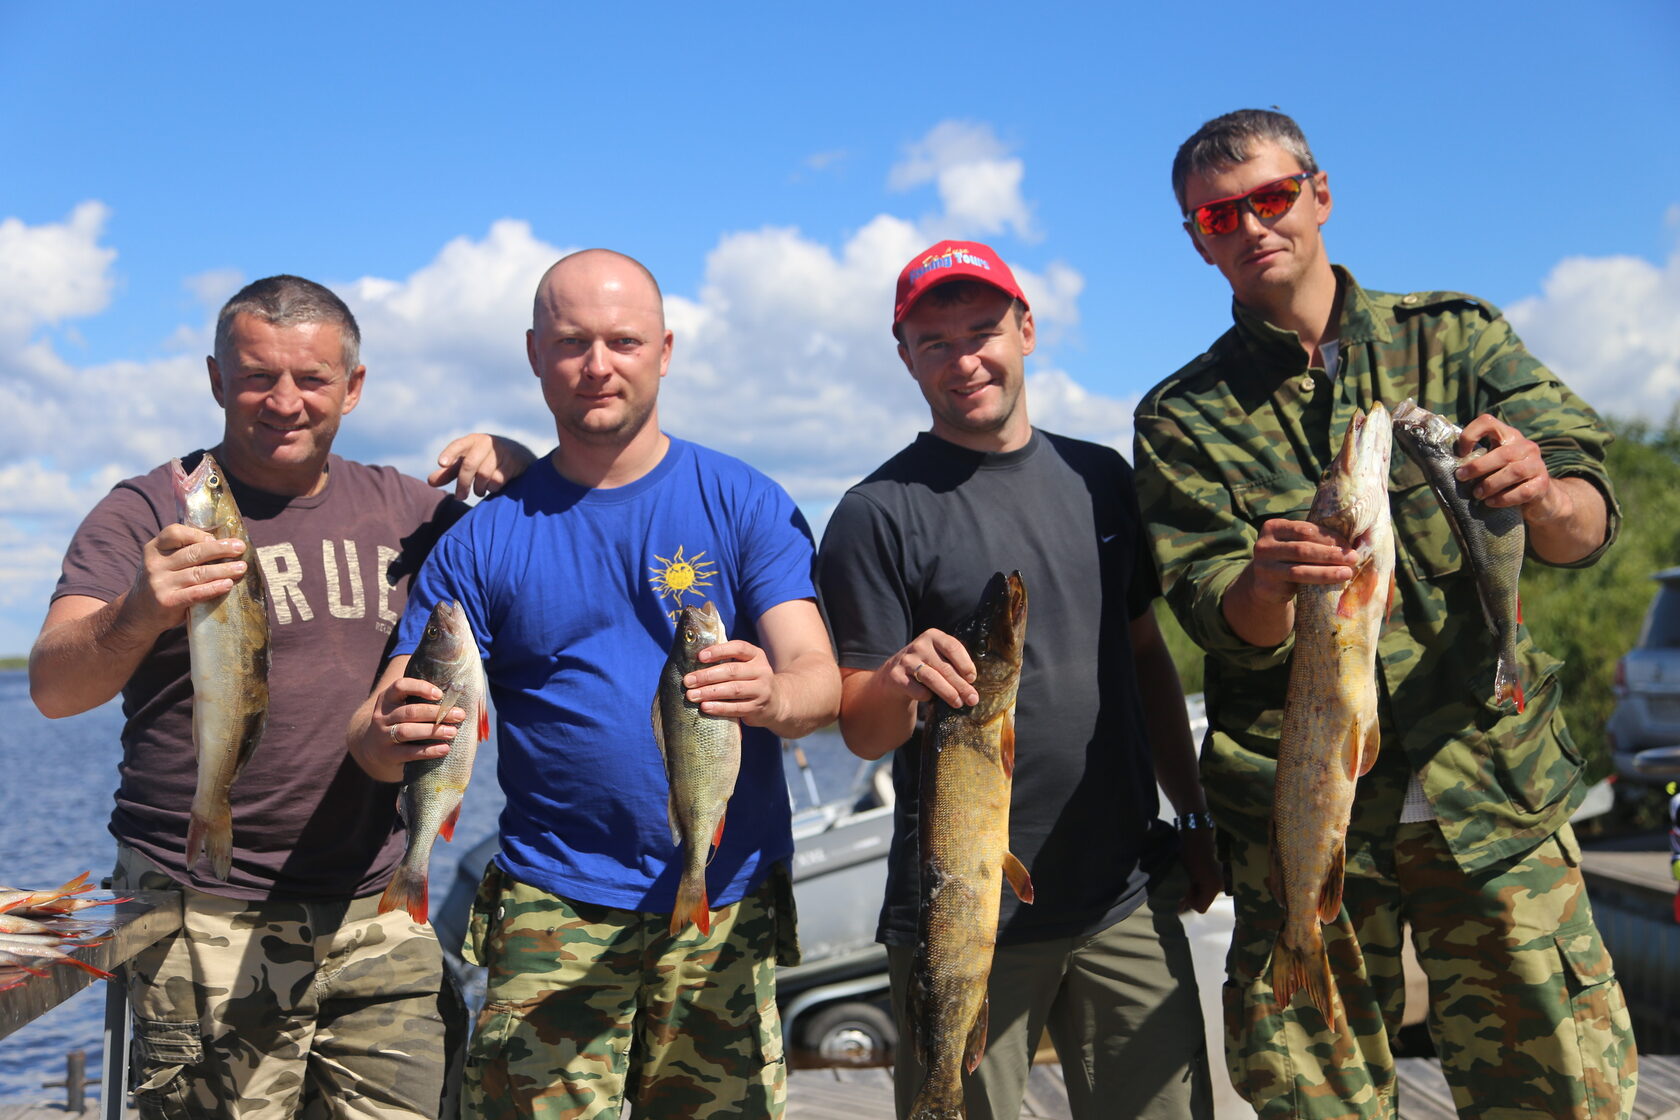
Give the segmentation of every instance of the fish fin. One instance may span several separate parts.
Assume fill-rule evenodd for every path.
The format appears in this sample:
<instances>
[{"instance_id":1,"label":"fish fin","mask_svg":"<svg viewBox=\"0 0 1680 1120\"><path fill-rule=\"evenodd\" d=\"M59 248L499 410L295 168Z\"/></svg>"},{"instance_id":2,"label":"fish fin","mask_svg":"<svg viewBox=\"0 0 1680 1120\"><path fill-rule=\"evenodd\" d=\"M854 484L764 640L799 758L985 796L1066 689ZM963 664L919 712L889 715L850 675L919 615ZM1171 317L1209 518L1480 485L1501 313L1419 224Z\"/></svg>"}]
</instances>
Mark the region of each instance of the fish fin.
<instances>
[{"instance_id":1,"label":"fish fin","mask_svg":"<svg viewBox=\"0 0 1680 1120\"><path fill-rule=\"evenodd\" d=\"M1006 851L1003 858L1003 873L1017 896L1022 902L1030 904L1034 901L1034 890L1030 874L1018 858L1012 852Z\"/></svg>"},{"instance_id":2,"label":"fish fin","mask_svg":"<svg viewBox=\"0 0 1680 1120\"><path fill-rule=\"evenodd\" d=\"M461 804L458 800L455 806L441 824L439 828L439 835L447 842L451 842L460 816Z\"/></svg>"},{"instance_id":3,"label":"fish fin","mask_svg":"<svg viewBox=\"0 0 1680 1120\"><path fill-rule=\"evenodd\" d=\"M658 693L656 692L651 709L651 726L654 739L662 759L668 764L668 759L661 710Z\"/></svg>"},{"instance_id":4,"label":"fish fin","mask_svg":"<svg viewBox=\"0 0 1680 1120\"><path fill-rule=\"evenodd\" d=\"M1012 707L1006 713L1000 729L1000 761L1005 777L1012 777L1015 769L1015 740L1014 711Z\"/></svg>"},{"instance_id":5,"label":"fish fin","mask_svg":"<svg viewBox=\"0 0 1680 1120\"><path fill-rule=\"evenodd\" d=\"M1322 934L1315 928L1310 935L1309 943L1304 949L1297 949L1284 943L1281 936L1274 947L1272 967L1272 987L1280 1008L1286 1009L1296 993L1303 990L1307 993L1308 999L1332 1029L1339 1029L1340 1021L1332 976Z\"/></svg>"},{"instance_id":6,"label":"fish fin","mask_svg":"<svg viewBox=\"0 0 1680 1120\"><path fill-rule=\"evenodd\" d=\"M972 1074L980 1063L987 1048L989 1020L989 995L982 1000L966 1042L964 1066L965 1071Z\"/></svg>"},{"instance_id":7,"label":"fish fin","mask_svg":"<svg viewBox=\"0 0 1680 1120\"><path fill-rule=\"evenodd\" d=\"M479 742L489 741L490 735L490 729L487 706L481 701L478 707L477 732L477 738Z\"/></svg>"},{"instance_id":8,"label":"fish fin","mask_svg":"<svg viewBox=\"0 0 1680 1120\"><path fill-rule=\"evenodd\" d=\"M1318 917L1324 923L1334 922L1340 914L1342 902L1345 868L1345 844L1338 844L1332 853L1319 896Z\"/></svg>"},{"instance_id":9,"label":"fish fin","mask_svg":"<svg viewBox=\"0 0 1680 1120\"><path fill-rule=\"evenodd\" d=\"M711 840L706 863L708 867L720 849L722 840L726 816L726 812L720 817L713 836Z\"/></svg>"},{"instance_id":10,"label":"fish fin","mask_svg":"<svg viewBox=\"0 0 1680 1120\"><path fill-rule=\"evenodd\" d=\"M1515 598L1516 612L1516 621L1519 625L1523 623L1523 617L1520 593Z\"/></svg>"},{"instance_id":11,"label":"fish fin","mask_svg":"<svg viewBox=\"0 0 1680 1120\"><path fill-rule=\"evenodd\" d=\"M66 955L57 959L67 964L74 966L99 978L107 980L115 980L114 974L73 956Z\"/></svg>"},{"instance_id":12,"label":"fish fin","mask_svg":"<svg viewBox=\"0 0 1680 1120\"><path fill-rule=\"evenodd\" d=\"M1380 726L1375 711L1365 723L1363 736L1359 736L1358 727L1352 733L1360 739L1355 745L1357 751L1358 765L1355 777L1362 777L1372 769L1378 756L1380 745Z\"/></svg>"},{"instance_id":13,"label":"fish fin","mask_svg":"<svg viewBox=\"0 0 1680 1120\"><path fill-rule=\"evenodd\" d=\"M1511 650L1510 657L1503 651L1497 659L1493 698L1495 703L1501 703L1507 700L1513 700L1519 713L1524 711L1525 703L1519 668L1515 660L1514 649L1514 636L1510 642Z\"/></svg>"},{"instance_id":14,"label":"fish fin","mask_svg":"<svg viewBox=\"0 0 1680 1120\"><path fill-rule=\"evenodd\" d=\"M1387 621L1392 618L1392 614L1395 594L1396 580L1391 571L1388 583L1386 604L1384 612L1384 620Z\"/></svg>"},{"instance_id":15,"label":"fish fin","mask_svg":"<svg viewBox=\"0 0 1680 1120\"><path fill-rule=\"evenodd\" d=\"M1525 702L1524 693L1520 682L1513 682L1514 698L1518 713L1523 713L1525 709Z\"/></svg>"},{"instance_id":16,"label":"fish fin","mask_svg":"<svg viewBox=\"0 0 1680 1120\"><path fill-rule=\"evenodd\" d=\"M680 935L688 921L692 920L699 928L702 935L708 935L710 930L710 919L705 880L703 876L696 876L693 883L686 875L679 885L670 928L672 936Z\"/></svg>"},{"instance_id":17,"label":"fish fin","mask_svg":"<svg viewBox=\"0 0 1680 1120\"><path fill-rule=\"evenodd\" d=\"M381 896L377 910L381 914L400 909L406 910L415 923L425 924L429 917L429 890L427 878L424 873L412 870L405 865L399 865L389 884Z\"/></svg>"},{"instance_id":18,"label":"fish fin","mask_svg":"<svg viewBox=\"0 0 1680 1120\"><path fill-rule=\"evenodd\" d=\"M1336 616L1344 618L1356 618L1361 608L1369 602L1375 592L1371 579L1365 577L1374 571L1368 560L1360 562L1353 576L1344 587L1337 601Z\"/></svg>"}]
</instances>

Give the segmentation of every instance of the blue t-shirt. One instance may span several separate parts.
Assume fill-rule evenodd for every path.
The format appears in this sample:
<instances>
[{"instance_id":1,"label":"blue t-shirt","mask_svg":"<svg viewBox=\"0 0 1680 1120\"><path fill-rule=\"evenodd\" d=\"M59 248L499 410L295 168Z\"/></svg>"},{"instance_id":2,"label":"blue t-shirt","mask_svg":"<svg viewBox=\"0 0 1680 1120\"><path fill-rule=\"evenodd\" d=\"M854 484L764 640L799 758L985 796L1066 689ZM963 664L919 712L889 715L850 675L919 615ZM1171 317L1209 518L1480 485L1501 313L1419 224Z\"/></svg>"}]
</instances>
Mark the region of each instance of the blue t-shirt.
<instances>
[{"instance_id":1,"label":"blue t-shirt","mask_svg":"<svg viewBox=\"0 0 1680 1120\"><path fill-rule=\"evenodd\" d=\"M563 479L546 459L467 515L436 545L415 583L394 644L397 653L413 653L432 605L450 596L460 601L481 645L498 723L498 778L508 800L500 819L500 866L515 878L571 900L655 913L672 911L681 870L667 819L667 780L650 725L653 699L681 606L715 602L729 635L761 645L755 621L778 604L813 596L811 531L785 490L761 473L731 457L673 437L666 455L650 473L622 488L590 489ZM776 734L743 726L743 756L720 847L706 871L710 905L728 905L753 889L774 863L791 857L790 811Z\"/></svg>"}]
</instances>

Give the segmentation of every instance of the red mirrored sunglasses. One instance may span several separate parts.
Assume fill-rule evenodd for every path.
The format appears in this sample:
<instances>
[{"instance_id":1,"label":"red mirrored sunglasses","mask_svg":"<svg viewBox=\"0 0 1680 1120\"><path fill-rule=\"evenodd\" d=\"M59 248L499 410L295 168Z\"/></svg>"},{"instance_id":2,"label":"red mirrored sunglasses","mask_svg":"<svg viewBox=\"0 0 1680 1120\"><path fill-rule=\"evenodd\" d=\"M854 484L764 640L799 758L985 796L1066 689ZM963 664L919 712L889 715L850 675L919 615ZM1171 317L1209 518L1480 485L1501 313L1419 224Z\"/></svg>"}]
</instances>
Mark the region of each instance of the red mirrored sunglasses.
<instances>
[{"instance_id":1,"label":"red mirrored sunglasses","mask_svg":"<svg viewBox=\"0 0 1680 1120\"><path fill-rule=\"evenodd\" d=\"M1288 212L1302 192L1304 183L1313 178L1314 173L1302 172L1263 184L1246 193L1205 203L1184 215L1187 223L1197 232L1205 236L1217 236L1231 233L1238 227L1242 208L1246 208L1264 223L1274 220Z\"/></svg>"}]
</instances>

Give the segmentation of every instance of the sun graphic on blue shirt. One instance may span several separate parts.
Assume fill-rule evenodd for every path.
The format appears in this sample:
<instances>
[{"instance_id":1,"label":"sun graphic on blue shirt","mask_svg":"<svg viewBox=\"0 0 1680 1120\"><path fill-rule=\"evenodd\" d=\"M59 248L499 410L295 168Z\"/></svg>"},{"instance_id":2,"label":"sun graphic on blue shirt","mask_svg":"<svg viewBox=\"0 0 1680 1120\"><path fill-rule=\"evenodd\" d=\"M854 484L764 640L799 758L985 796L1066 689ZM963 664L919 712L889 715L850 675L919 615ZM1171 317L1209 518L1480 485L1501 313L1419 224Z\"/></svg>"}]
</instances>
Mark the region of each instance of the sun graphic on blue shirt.
<instances>
[{"instance_id":1,"label":"sun graphic on blue shirt","mask_svg":"<svg viewBox=\"0 0 1680 1120\"><path fill-rule=\"evenodd\" d=\"M711 578L715 573L715 562L704 559L705 555L703 551L692 557L685 557L683 547L679 546L674 556L669 559L655 555L658 565L648 569L654 573L649 581L662 597L670 598L680 605L685 595L711 586Z\"/></svg>"}]
</instances>

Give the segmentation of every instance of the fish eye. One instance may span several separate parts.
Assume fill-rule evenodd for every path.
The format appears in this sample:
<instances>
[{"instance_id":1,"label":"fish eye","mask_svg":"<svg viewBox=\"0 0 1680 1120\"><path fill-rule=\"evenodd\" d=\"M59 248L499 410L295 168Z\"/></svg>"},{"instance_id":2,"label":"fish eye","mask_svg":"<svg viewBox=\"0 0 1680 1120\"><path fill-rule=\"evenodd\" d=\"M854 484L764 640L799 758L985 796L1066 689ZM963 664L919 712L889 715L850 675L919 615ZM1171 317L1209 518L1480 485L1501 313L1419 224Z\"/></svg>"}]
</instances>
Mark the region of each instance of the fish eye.
<instances>
[{"instance_id":1,"label":"fish eye","mask_svg":"<svg viewBox=\"0 0 1680 1120\"><path fill-rule=\"evenodd\" d=\"M425 630L425 636L429 638L436 638L439 634L439 629L436 624L429 623Z\"/></svg>"},{"instance_id":2,"label":"fish eye","mask_svg":"<svg viewBox=\"0 0 1680 1120\"><path fill-rule=\"evenodd\" d=\"M211 472L207 474L205 483L208 488L213 489L221 488L221 480L216 473Z\"/></svg>"}]
</instances>

